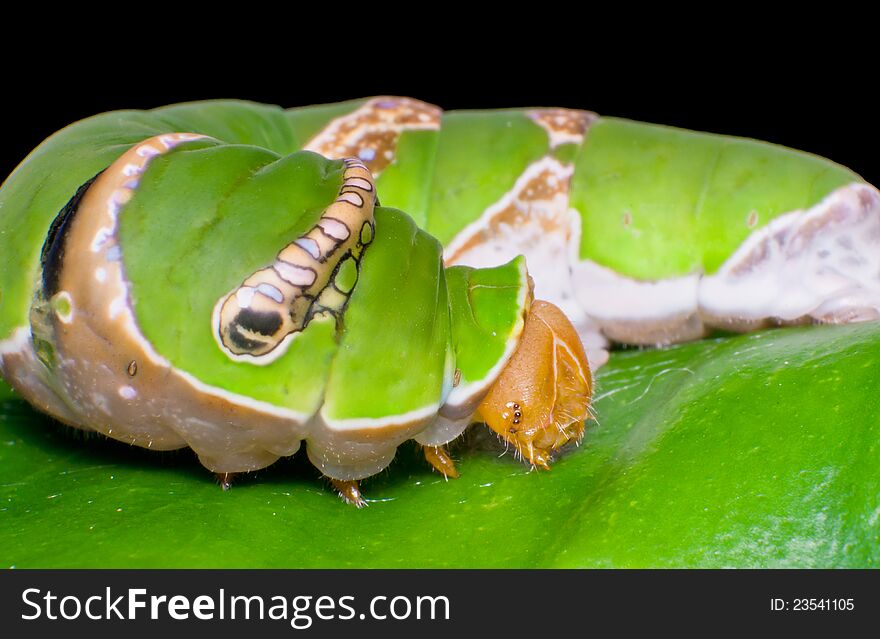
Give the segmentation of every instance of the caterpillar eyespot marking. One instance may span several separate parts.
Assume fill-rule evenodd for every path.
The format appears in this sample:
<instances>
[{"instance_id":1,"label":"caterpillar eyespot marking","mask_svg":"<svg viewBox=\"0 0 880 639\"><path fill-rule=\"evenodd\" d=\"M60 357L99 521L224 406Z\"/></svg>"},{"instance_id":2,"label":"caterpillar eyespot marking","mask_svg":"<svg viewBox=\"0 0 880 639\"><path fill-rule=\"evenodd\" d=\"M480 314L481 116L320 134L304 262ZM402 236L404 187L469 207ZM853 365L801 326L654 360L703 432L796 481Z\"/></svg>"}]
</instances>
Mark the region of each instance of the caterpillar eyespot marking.
<instances>
[{"instance_id":1,"label":"caterpillar eyespot marking","mask_svg":"<svg viewBox=\"0 0 880 639\"><path fill-rule=\"evenodd\" d=\"M360 193L374 190L368 170L355 163L344 162L345 168L342 178L342 189L334 204L327 208L313 228L302 237L296 238L279 252L274 264L247 277L242 285L219 302L219 313L215 313L213 321L219 321L216 331L219 335L221 347L233 357L250 356L256 363L279 347L290 334L304 330L311 318L310 304L301 304L302 300L320 297L327 289L329 279L348 250L358 253L364 249L358 237L353 243L351 226L359 227L364 223L371 223L373 214L372 199L365 200ZM251 309L252 294L243 301L240 294L242 290L271 291L259 310ZM315 231L330 241L322 245L316 238ZM352 213L344 204L355 204L358 212ZM334 308L337 304L328 301L321 307ZM307 255L294 251L293 247L304 249Z\"/></svg>"}]
</instances>

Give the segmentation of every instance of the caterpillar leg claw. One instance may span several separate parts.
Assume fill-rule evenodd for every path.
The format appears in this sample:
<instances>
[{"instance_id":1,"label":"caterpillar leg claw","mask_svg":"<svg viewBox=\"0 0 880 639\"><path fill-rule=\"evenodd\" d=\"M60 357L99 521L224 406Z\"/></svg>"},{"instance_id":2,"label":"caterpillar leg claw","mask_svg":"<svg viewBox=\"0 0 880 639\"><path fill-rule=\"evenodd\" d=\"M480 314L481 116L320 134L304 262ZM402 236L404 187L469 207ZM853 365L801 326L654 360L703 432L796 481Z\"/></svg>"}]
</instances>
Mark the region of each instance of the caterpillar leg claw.
<instances>
[{"instance_id":1,"label":"caterpillar leg claw","mask_svg":"<svg viewBox=\"0 0 880 639\"><path fill-rule=\"evenodd\" d=\"M224 492L229 490L235 477L238 473L227 473L214 473L216 481L217 481Z\"/></svg>"},{"instance_id":2,"label":"caterpillar leg claw","mask_svg":"<svg viewBox=\"0 0 880 639\"><path fill-rule=\"evenodd\" d=\"M422 446L424 455L427 462L446 479L452 478L457 479L459 475L454 463L445 446Z\"/></svg>"},{"instance_id":3,"label":"caterpillar leg claw","mask_svg":"<svg viewBox=\"0 0 880 639\"><path fill-rule=\"evenodd\" d=\"M331 484L337 492L341 499L347 503L359 508L361 508L367 505L360 491L359 485L357 480L340 480L329 478Z\"/></svg>"},{"instance_id":4,"label":"caterpillar leg claw","mask_svg":"<svg viewBox=\"0 0 880 639\"><path fill-rule=\"evenodd\" d=\"M571 441L579 442L584 432L584 420L590 416L590 403L592 392L592 377L584 349L575 329L565 315L555 305L536 299L529 312L520 345L478 409L477 416L506 442L513 446L518 457L528 461L532 466L548 469L552 460L552 453Z\"/></svg>"}]
</instances>

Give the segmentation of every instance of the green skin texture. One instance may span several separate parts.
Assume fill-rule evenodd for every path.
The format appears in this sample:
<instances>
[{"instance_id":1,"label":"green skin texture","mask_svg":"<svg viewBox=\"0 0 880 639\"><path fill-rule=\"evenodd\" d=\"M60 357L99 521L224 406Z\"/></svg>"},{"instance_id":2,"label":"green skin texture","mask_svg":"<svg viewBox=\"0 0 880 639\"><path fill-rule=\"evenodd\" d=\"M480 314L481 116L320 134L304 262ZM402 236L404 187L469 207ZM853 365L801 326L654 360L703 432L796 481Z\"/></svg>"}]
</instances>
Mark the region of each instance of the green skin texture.
<instances>
[{"instance_id":1,"label":"green skin texture","mask_svg":"<svg viewBox=\"0 0 880 639\"><path fill-rule=\"evenodd\" d=\"M426 228L443 243L449 242L457 232L503 195L530 163L539 159L548 152L547 134L518 110L497 112L454 112L444 116L436 156Z\"/></svg>"},{"instance_id":2,"label":"green skin texture","mask_svg":"<svg viewBox=\"0 0 880 639\"><path fill-rule=\"evenodd\" d=\"M485 380L491 367L502 358L506 344L496 336L509 334L510 328L518 319L517 314L520 304L517 300L522 295L527 275L525 260L521 256L504 268L478 269L462 266L452 267L446 270L450 299L450 307L455 349L455 363L461 374L460 384Z\"/></svg>"},{"instance_id":3,"label":"green skin texture","mask_svg":"<svg viewBox=\"0 0 880 639\"><path fill-rule=\"evenodd\" d=\"M302 153L282 158L257 147L227 146L209 142L198 142L153 160L135 195L119 216L119 231L126 274L132 286L135 313L145 338L175 366L190 373L205 383L310 415L319 408L336 343L334 321L312 322L292 343L286 355L267 365L257 366L231 360L217 345L209 328L214 305L255 271L271 263L285 241L300 236L316 222L329 201L335 198L341 179L340 163L328 163L317 155ZM178 223L184 210L188 224Z\"/></svg>"},{"instance_id":4,"label":"green skin texture","mask_svg":"<svg viewBox=\"0 0 880 639\"><path fill-rule=\"evenodd\" d=\"M376 219L377 232L373 244L367 250L358 284L344 316L345 329L328 383L325 405L322 411L326 419L380 418L439 403L444 391L444 382L452 376L451 332L448 295L441 255L441 248L437 241L419 229L412 220L403 215L388 216L381 208Z\"/></svg>"},{"instance_id":5,"label":"green skin texture","mask_svg":"<svg viewBox=\"0 0 880 639\"><path fill-rule=\"evenodd\" d=\"M0 565L20 567L689 567L880 567L880 523L878 519L880 432L880 324L782 329L661 349L618 353L596 376L598 424L590 423L582 445L557 461L551 472L530 472L509 454L502 456L493 436L478 429L470 443L453 449L462 477L446 482L427 467L415 446L402 445L392 469L361 483L371 502L366 509L345 508L301 455L242 479L227 493L208 480L189 452L157 453L62 429L18 400L0 404Z\"/></svg>"},{"instance_id":6,"label":"green skin texture","mask_svg":"<svg viewBox=\"0 0 880 639\"><path fill-rule=\"evenodd\" d=\"M363 511L341 508L331 491L314 482L318 472L299 458L279 463L224 494L208 482L188 453L157 454L94 438L85 446L19 401L7 400L0 410L0 564L25 566L469 566L525 567L718 566L876 567L880 562L877 393L880 332L876 324L784 330L701 342L662 350L623 352L599 372L596 385L598 425L591 423L581 448L561 457L550 473L530 473L509 455L499 457L491 438L458 455L461 480L446 483L427 469L414 447L403 446L393 470L363 482L372 505ZM582 247L582 254L632 275L655 277L717 267L746 234L745 218L756 209L760 227L778 213L814 204L836 186L859 178L833 163L779 147L603 118L594 123L585 146L564 145L552 153L576 163L571 204L609 240L607 247ZM7 242L0 271L0 339L25 322L32 288L22 273L38 274L38 254L46 226L75 189L136 141L161 132L195 130L223 139L265 146L283 158L298 148L329 120L357 108L358 102L288 111L243 103L186 105L148 113L105 114L70 128L41 147L0 191L0 208L25 212L19 217L0 215ZM519 110L495 113L467 112L444 115L443 132L407 132L400 137L398 160L378 177L382 203L406 208L416 222L444 241L507 191L525 166L549 152L545 133ZM448 268L446 275L453 335L467 314L455 311L460 275ZM619 222L627 211L648 242L637 244ZM454 337L463 364L480 335ZM761 180L768 171L789 176L774 193ZM621 195L634 189L652 194L636 204ZM702 158L698 177L686 172L692 154ZM724 190L732 184L753 196L739 200ZM516 289L513 266L499 292ZM486 302L475 305L490 316L499 306ZM662 225L648 214L666 206ZM693 238L700 252L684 247L681 237ZM808 180L810 189L796 188L796 180ZM512 126L521 137L503 135ZM94 156L81 150L95 143Z\"/></svg>"},{"instance_id":7,"label":"green skin texture","mask_svg":"<svg viewBox=\"0 0 880 639\"><path fill-rule=\"evenodd\" d=\"M603 117L593 124L578 156L572 183L571 205L582 213L581 255L619 272L639 279L657 279L697 272L714 273L754 229L747 225L750 213L758 214L758 228L783 213L811 207L836 188L861 179L851 171L821 158L757 141L705 134ZM627 212L632 220L627 226L622 223Z\"/></svg>"}]
</instances>

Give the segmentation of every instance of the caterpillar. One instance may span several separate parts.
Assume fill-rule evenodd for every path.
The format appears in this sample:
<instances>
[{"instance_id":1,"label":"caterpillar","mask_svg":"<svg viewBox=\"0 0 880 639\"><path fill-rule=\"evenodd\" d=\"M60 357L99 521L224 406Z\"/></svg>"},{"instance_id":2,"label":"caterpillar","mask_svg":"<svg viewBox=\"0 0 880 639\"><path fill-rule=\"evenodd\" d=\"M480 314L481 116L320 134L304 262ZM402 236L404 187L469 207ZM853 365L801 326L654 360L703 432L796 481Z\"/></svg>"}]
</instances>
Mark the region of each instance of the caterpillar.
<instances>
[{"instance_id":1,"label":"caterpillar","mask_svg":"<svg viewBox=\"0 0 880 639\"><path fill-rule=\"evenodd\" d=\"M0 281L0 374L35 406L67 423L152 449L192 447L206 467L222 476L263 467L306 446L308 457L351 503L364 504L357 482L388 466L399 444L411 438L423 446L427 461L446 477L458 474L444 446L474 421L483 421L531 465L547 468L557 450L583 436L592 390L591 370L604 362L609 343L662 344L699 338L715 328L750 330L766 325L875 319L880 308L880 194L849 170L822 158L763 143L632 122L559 107L449 113L411 98L381 97L290 110L239 101L212 101L98 115L61 130L30 154L0 188L0 220L5 262Z\"/></svg>"}]
</instances>

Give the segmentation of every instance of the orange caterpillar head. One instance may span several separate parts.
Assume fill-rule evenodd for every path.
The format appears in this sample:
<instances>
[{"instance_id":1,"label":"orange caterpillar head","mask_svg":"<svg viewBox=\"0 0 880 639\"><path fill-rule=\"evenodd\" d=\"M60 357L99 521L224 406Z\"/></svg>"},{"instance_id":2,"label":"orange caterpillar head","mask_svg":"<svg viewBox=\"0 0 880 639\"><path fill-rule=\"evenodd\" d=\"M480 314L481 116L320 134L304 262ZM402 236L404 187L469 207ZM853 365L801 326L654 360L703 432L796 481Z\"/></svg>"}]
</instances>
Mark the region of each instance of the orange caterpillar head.
<instances>
[{"instance_id":1,"label":"orange caterpillar head","mask_svg":"<svg viewBox=\"0 0 880 639\"><path fill-rule=\"evenodd\" d=\"M517 453L534 465L547 469L551 460L551 453L571 441L579 441L584 431L584 421L589 415L592 392L592 377L583 346L576 331L566 316L555 305L536 299L529 312L520 345L478 409L478 416L496 433L515 447Z\"/></svg>"}]
</instances>

